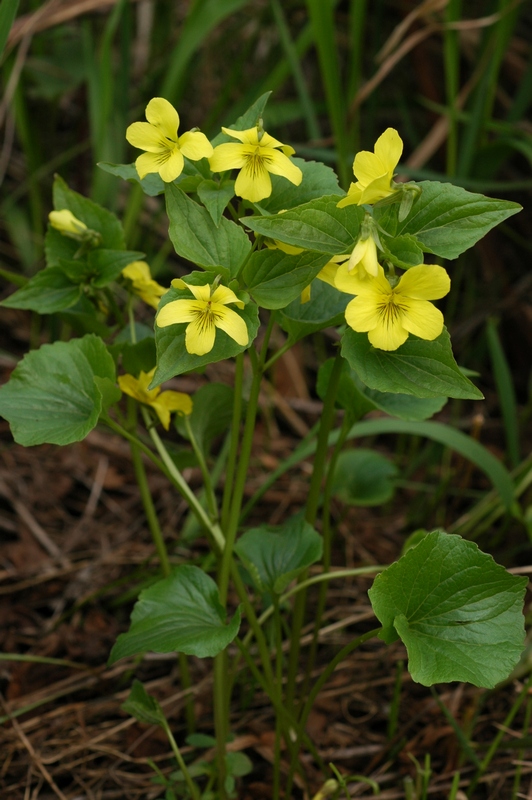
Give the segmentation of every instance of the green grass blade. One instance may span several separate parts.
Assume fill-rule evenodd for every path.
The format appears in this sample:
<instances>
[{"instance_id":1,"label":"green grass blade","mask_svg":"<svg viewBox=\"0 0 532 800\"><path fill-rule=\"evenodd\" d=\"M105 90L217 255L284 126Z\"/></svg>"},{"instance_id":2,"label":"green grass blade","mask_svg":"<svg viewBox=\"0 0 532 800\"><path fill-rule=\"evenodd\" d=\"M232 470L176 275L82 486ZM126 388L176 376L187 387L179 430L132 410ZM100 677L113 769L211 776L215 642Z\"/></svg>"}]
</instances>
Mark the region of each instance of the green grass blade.
<instances>
[{"instance_id":1,"label":"green grass blade","mask_svg":"<svg viewBox=\"0 0 532 800\"><path fill-rule=\"evenodd\" d=\"M296 49L279 0L270 0L274 17L285 54L292 73L307 126L307 134L310 139L317 139L321 138L321 133L317 117L311 97L304 76Z\"/></svg>"},{"instance_id":2,"label":"green grass blade","mask_svg":"<svg viewBox=\"0 0 532 800\"><path fill-rule=\"evenodd\" d=\"M449 130L447 140L447 175L452 176L456 169L458 146L458 136L456 110L459 90L460 54L458 31L449 26L445 29L444 38L444 55L445 85L447 98L449 125ZM446 22L450 23L460 19L461 5L461 0L450 0L445 11Z\"/></svg>"},{"instance_id":3,"label":"green grass blade","mask_svg":"<svg viewBox=\"0 0 532 800\"><path fill-rule=\"evenodd\" d=\"M0 57L2 56L8 37L10 31L18 9L19 4L19 0L3 0L0 4Z\"/></svg>"},{"instance_id":4,"label":"green grass blade","mask_svg":"<svg viewBox=\"0 0 532 800\"><path fill-rule=\"evenodd\" d=\"M508 458L511 466L515 468L520 462L520 451L517 406L512 377L497 329L497 322L491 318L487 324L486 334L491 361L504 423Z\"/></svg>"},{"instance_id":5,"label":"green grass blade","mask_svg":"<svg viewBox=\"0 0 532 800\"><path fill-rule=\"evenodd\" d=\"M348 147L348 142L346 122L347 110L342 84L337 49L336 32L334 18L334 4L329 0L307 0L307 7L313 27L315 42L317 47L321 73L325 91L327 105L336 147L338 172L341 185L345 188L349 182Z\"/></svg>"},{"instance_id":6,"label":"green grass blade","mask_svg":"<svg viewBox=\"0 0 532 800\"><path fill-rule=\"evenodd\" d=\"M367 0L351 0L349 12L349 39L351 55L346 84L346 107L350 107L362 83L362 64L365 45L364 40L364 35L366 28ZM360 108L358 105L349 123L349 142L352 150L356 152L360 149Z\"/></svg>"}]
</instances>

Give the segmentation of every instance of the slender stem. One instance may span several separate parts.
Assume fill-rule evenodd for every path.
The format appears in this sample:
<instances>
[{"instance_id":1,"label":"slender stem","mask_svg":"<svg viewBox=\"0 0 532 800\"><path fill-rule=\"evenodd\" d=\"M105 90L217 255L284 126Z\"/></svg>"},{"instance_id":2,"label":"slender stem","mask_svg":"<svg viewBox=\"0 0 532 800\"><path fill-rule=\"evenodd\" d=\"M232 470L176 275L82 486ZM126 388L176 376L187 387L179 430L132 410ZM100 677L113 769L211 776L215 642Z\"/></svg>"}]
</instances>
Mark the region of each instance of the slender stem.
<instances>
[{"instance_id":1,"label":"slender stem","mask_svg":"<svg viewBox=\"0 0 532 800\"><path fill-rule=\"evenodd\" d=\"M225 782L226 778L226 749L229 730L229 698L227 690L227 650L223 650L214 657L214 689L213 693L214 711L214 722L216 742L216 757L218 790L220 800L226 800Z\"/></svg>"},{"instance_id":2,"label":"slender stem","mask_svg":"<svg viewBox=\"0 0 532 800\"><path fill-rule=\"evenodd\" d=\"M190 424L189 418L186 414L184 418L186 431L199 464L203 479L208 509L212 520L218 520L218 511L216 497L214 491L210 473L208 468L202 451L199 446Z\"/></svg>"},{"instance_id":3,"label":"slender stem","mask_svg":"<svg viewBox=\"0 0 532 800\"><path fill-rule=\"evenodd\" d=\"M289 338L281 348L272 355L269 360L265 363L263 368L264 372L265 372L273 366L279 358L283 356L294 344L294 339Z\"/></svg>"},{"instance_id":4,"label":"slender stem","mask_svg":"<svg viewBox=\"0 0 532 800\"><path fill-rule=\"evenodd\" d=\"M238 453L239 435L240 425L242 414L243 361L243 354L241 353L236 358L233 409L233 414L230 435L230 448L226 472L225 483L222 505L222 529L226 529L227 525L232 496L234 477Z\"/></svg>"},{"instance_id":5,"label":"slender stem","mask_svg":"<svg viewBox=\"0 0 532 800\"><path fill-rule=\"evenodd\" d=\"M320 499L321 485L327 459L329 444L329 434L334 420L335 410L335 403L343 362L340 352L338 351L331 373L323 408L318 434L312 474L309 490L305 518L310 525L315 525ZM293 706L295 698L295 690L299 661L301 630L303 626L306 606L306 592L302 591L298 594L294 604L292 628L292 645L289 657L286 698L289 708ZM300 577L299 582L306 580L309 572L305 571Z\"/></svg>"},{"instance_id":6,"label":"slender stem","mask_svg":"<svg viewBox=\"0 0 532 800\"><path fill-rule=\"evenodd\" d=\"M149 434L165 467L167 472L172 476L172 481L181 494L186 500L200 522L211 535L217 548L222 551L225 544L225 539L218 523L211 521L196 497L180 473L159 436L155 428L151 425L147 409L141 408Z\"/></svg>"},{"instance_id":7,"label":"slender stem","mask_svg":"<svg viewBox=\"0 0 532 800\"><path fill-rule=\"evenodd\" d=\"M372 638L376 637L382 630L382 626L368 632L353 640L343 648L338 653L327 666L314 685L308 696L299 719L299 724L298 737L296 743L296 759L300 744L302 733L305 729L309 714L318 695L323 686L328 680L338 665L354 650L362 644ZM289 797L290 795L294 772L297 764L294 758L292 758L286 789L286 796Z\"/></svg>"},{"instance_id":8,"label":"slender stem","mask_svg":"<svg viewBox=\"0 0 532 800\"><path fill-rule=\"evenodd\" d=\"M186 764L182 756L179 748L175 740L169 727L168 723L165 718L163 725L166 734L177 762L182 773L193 800L200 800L200 793L189 772Z\"/></svg>"},{"instance_id":9,"label":"slender stem","mask_svg":"<svg viewBox=\"0 0 532 800\"><path fill-rule=\"evenodd\" d=\"M278 699L282 701L282 669L283 665L282 648L282 638L281 621L278 596L273 595L274 621L275 649L276 656L275 663L275 679ZM281 718L278 713L276 717L275 734L274 755L273 796L273 800L279 800L280 794L280 776L281 754Z\"/></svg>"}]
</instances>

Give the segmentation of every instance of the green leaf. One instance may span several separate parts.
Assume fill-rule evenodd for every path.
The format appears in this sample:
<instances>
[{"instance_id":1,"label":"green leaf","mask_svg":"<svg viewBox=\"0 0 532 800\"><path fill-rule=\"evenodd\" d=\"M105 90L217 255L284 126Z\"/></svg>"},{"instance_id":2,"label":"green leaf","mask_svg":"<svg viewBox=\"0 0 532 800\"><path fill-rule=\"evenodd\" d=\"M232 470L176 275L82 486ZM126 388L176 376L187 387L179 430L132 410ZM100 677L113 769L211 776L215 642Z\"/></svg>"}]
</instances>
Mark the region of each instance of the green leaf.
<instances>
[{"instance_id":1,"label":"green leaf","mask_svg":"<svg viewBox=\"0 0 532 800\"><path fill-rule=\"evenodd\" d=\"M296 207L327 195L337 195L337 202L345 194L338 184L338 177L331 168L320 162L308 161L298 158L291 158L292 162L301 169L303 176L302 183L298 187L277 175L271 175L272 185L272 191L271 196L254 205L268 214L275 214L282 210L289 209Z\"/></svg>"},{"instance_id":2,"label":"green leaf","mask_svg":"<svg viewBox=\"0 0 532 800\"><path fill-rule=\"evenodd\" d=\"M30 351L14 370L8 383L0 388L0 414L9 420L15 442L25 446L47 443L65 445L82 439L96 426L102 407L102 395L94 380L95 376L115 381L115 369L113 361L100 338L91 334L80 339L44 345L38 350Z\"/></svg>"},{"instance_id":3,"label":"green leaf","mask_svg":"<svg viewBox=\"0 0 532 800\"><path fill-rule=\"evenodd\" d=\"M136 169L135 164L117 164L106 162L100 162L96 165L106 172L126 180L135 182L140 184L145 194L149 196L156 196L164 193L165 185L158 173L151 173L147 175L141 181Z\"/></svg>"},{"instance_id":4,"label":"green leaf","mask_svg":"<svg viewBox=\"0 0 532 800\"><path fill-rule=\"evenodd\" d=\"M11 308L30 309L41 314L50 314L71 307L79 300L81 293L81 286L71 281L60 267L50 267L39 272L29 280L27 284L2 301L0 305Z\"/></svg>"},{"instance_id":5,"label":"green leaf","mask_svg":"<svg viewBox=\"0 0 532 800\"><path fill-rule=\"evenodd\" d=\"M196 190L199 197L209 213L216 227L218 227L224 211L230 201L234 195L234 181L230 180L226 180L220 183L213 180L202 179Z\"/></svg>"},{"instance_id":6,"label":"green leaf","mask_svg":"<svg viewBox=\"0 0 532 800\"><path fill-rule=\"evenodd\" d=\"M320 559L322 554L322 539L318 532L307 523L301 515L297 515L278 527L263 526L249 530L240 537L235 546L237 554L252 577L260 593L269 592L281 594L292 580L306 568Z\"/></svg>"},{"instance_id":7,"label":"green leaf","mask_svg":"<svg viewBox=\"0 0 532 800\"><path fill-rule=\"evenodd\" d=\"M461 372L454 359L448 332L444 329L438 338L433 341L428 341L411 336L396 351L385 351L372 347L366 333L357 333L348 327L342 338L342 354L366 386L379 391L409 394L422 398L439 397L443 396L464 399L482 399L483 395Z\"/></svg>"},{"instance_id":8,"label":"green leaf","mask_svg":"<svg viewBox=\"0 0 532 800\"><path fill-rule=\"evenodd\" d=\"M16 15L19 3L19 0L3 0L0 4L0 56L3 54L4 48L7 41L10 30Z\"/></svg>"},{"instance_id":9,"label":"green leaf","mask_svg":"<svg viewBox=\"0 0 532 800\"><path fill-rule=\"evenodd\" d=\"M329 255L306 251L296 255L289 255L280 250L267 248L253 253L247 262L242 274L246 287L260 306L270 309L276 309L283 308L298 297L304 288L309 285L329 260Z\"/></svg>"},{"instance_id":10,"label":"green leaf","mask_svg":"<svg viewBox=\"0 0 532 800\"><path fill-rule=\"evenodd\" d=\"M370 449L360 448L342 452L338 459L333 480L333 492L345 503L350 505L365 506L381 505L392 498L395 490L394 479L398 473L397 468L384 456Z\"/></svg>"},{"instance_id":11,"label":"green leaf","mask_svg":"<svg viewBox=\"0 0 532 800\"><path fill-rule=\"evenodd\" d=\"M490 198L480 194L469 192L462 188L448 183L423 181L418 184L422 189L422 193L415 202L411 212L402 223L398 223L396 231L397 235L408 234L415 236L427 251L448 259L455 259L463 252L471 247L490 230L504 220L520 211L521 207L518 203ZM398 214L395 206L393 213Z\"/></svg>"},{"instance_id":12,"label":"green leaf","mask_svg":"<svg viewBox=\"0 0 532 800\"><path fill-rule=\"evenodd\" d=\"M226 625L224 610L220 603L216 583L199 568L191 565L184 565L174 569L171 575L142 591L131 615L131 625L129 631L119 636L112 650L109 660L111 664L124 657L150 651L165 653L177 651L200 658L213 657L223 650L237 635L240 625L240 609L236 611L231 621Z\"/></svg>"},{"instance_id":13,"label":"green leaf","mask_svg":"<svg viewBox=\"0 0 532 800\"><path fill-rule=\"evenodd\" d=\"M219 436L227 433L231 425L233 409L234 391L232 387L221 383L209 383L197 390L193 397L193 410L188 419L197 443L203 453L207 455L214 440ZM175 422L181 434L186 437L186 428L178 415Z\"/></svg>"},{"instance_id":14,"label":"green leaf","mask_svg":"<svg viewBox=\"0 0 532 800\"><path fill-rule=\"evenodd\" d=\"M230 220L222 218L218 227L217 227L208 211L188 197L180 188L169 183L166 188L166 201L167 211L170 222L169 235L178 255L204 268L221 274L226 280L235 276L251 249L251 244L243 229Z\"/></svg>"},{"instance_id":15,"label":"green leaf","mask_svg":"<svg viewBox=\"0 0 532 800\"><path fill-rule=\"evenodd\" d=\"M53 187L53 194L54 210L68 209L89 228L99 233L102 238L101 247L113 250L125 250L125 243L123 230L119 221L115 215L101 206L69 188L63 179L56 175ZM79 247L79 242L75 241L64 236L58 231L50 227L46 239L48 243L48 234L56 234L61 239L64 246L71 253L59 256L71 259ZM54 236L54 241L58 238Z\"/></svg>"},{"instance_id":16,"label":"green leaf","mask_svg":"<svg viewBox=\"0 0 532 800\"><path fill-rule=\"evenodd\" d=\"M308 250L331 254L348 253L354 247L359 235L361 222L365 212L356 205L350 205L344 208L337 208L338 194L319 198L279 215L270 217L244 217L243 223L257 233Z\"/></svg>"},{"instance_id":17,"label":"green leaf","mask_svg":"<svg viewBox=\"0 0 532 800\"><path fill-rule=\"evenodd\" d=\"M360 419L372 410L379 409L391 416L406 420L426 420L442 409L447 401L447 397L425 398L418 398L411 395L399 394L374 390L365 386L345 360L343 360L339 386L336 401L339 406L351 414L353 421ZM320 398L324 399L332 370L334 359L328 359L320 368L318 373L317 392Z\"/></svg>"},{"instance_id":18,"label":"green leaf","mask_svg":"<svg viewBox=\"0 0 532 800\"><path fill-rule=\"evenodd\" d=\"M412 679L427 686L437 682L467 681L477 686L491 688L508 676L518 660L524 645L523 597L528 582L526 578L512 576L490 556L481 552L476 544L438 530L429 534L377 577L369 593L374 612L383 626L382 638L389 643L400 637L407 648Z\"/></svg>"},{"instance_id":19,"label":"green leaf","mask_svg":"<svg viewBox=\"0 0 532 800\"><path fill-rule=\"evenodd\" d=\"M215 342L212 350L203 356L191 355L185 348L185 331L188 323L180 323L160 328L155 323L155 337L157 352L157 369L151 386L156 386L172 377L237 355L245 350L250 345L240 346L222 330L217 327ZM248 302L243 309L233 308L242 317L247 325L250 344L256 337L259 325L258 308L253 302ZM161 299L159 308L176 299L193 299L189 289L177 289L173 287ZM186 276L187 282L199 285L211 282L213 274L194 272ZM239 298L245 300L247 296L243 292L234 291Z\"/></svg>"},{"instance_id":20,"label":"green leaf","mask_svg":"<svg viewBox=\"0 0 532 800\"><path fill-rule=\"evenodd\" d=\"M264 110L271 94L271 90L262 95L233 123L229 125L224 125L224 127L234 130L247 130L256 125L259 120L264 116ZM235 139L225 134L221 131L211 142L214 147L221 143L231 142L235 143Z\"/></svg>"},{"instance_id":21,"label":"green leaf","mask_svg":"<svg viewBox=\"0 0 532 800\"><path fill-rule=\"evenodd\" d=\"M423 263L423 251L414 236L405 234L405 235L388 238L382 237L382 243L385 249L384 253L385 257L395 265L403 269L407 269L410 267L419 265Z\"/></svg>"},{"instance_id":22,"label":"green leaf","mask_svg":"<svg viewBox=\"0 0 532 800\"><path fill-rule=\"evenodd\" d=\"M140 721L148 724L164 726L167 721L160 706L156 699L149 695L142 683L136 679L134 679L129 697L121 706L122 710Z\"/></svg>"},{"instance_id":23,"label":"green leaf","mask_svg":"<svg viewBox=\"0 0 532 800\"><path fill-rule=\"evenodd\" d=\"M299 299L292 301L288 306L277 313L276 318L281 326L290 336L294 341L298 340L312 333L341 324L344 320L344 311L351 298L346 294L340 292L328 284L318 279L312 282L311 291L311 298L309 302L302 304Z\"/></svg>"},{"instance_id":24,"label":"green leaf","mask_svg":"<svg viewBox=\"0 0 532 800\"><path fill-rule=\"evenodd\" d=\"M103 249L99 248L88 252L88 262L93 278L91 282L95 287L101 288L115 280L121 275L122 270L132 262L142 260L146 254L135 251L122 251Z\"/></svg>"}]
</instances>

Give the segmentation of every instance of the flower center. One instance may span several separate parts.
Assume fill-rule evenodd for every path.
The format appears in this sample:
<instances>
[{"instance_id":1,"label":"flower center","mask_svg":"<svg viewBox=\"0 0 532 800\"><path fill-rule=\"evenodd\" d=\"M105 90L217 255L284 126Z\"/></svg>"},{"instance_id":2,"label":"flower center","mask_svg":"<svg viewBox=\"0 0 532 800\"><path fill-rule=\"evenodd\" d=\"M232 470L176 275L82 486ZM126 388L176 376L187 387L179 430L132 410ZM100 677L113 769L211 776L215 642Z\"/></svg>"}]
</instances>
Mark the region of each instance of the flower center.
<instances>
[{"instance_id":1,"label":"flower center","mask_svg":"<svg viewBox=\"0 0 532 800\"><path fill-rule=\"evenodd\" d=\"M195 321L202 333L216 326L216 322L221 319L223 315L217 310L212 307L212 300L196 303L192 311L195 317Z\"/></svg>"},{"instance_id":2,"label":"flower center","mask_svg":"<svg viewBox=\"0 0 532 800\"><path fill-rule=\"evenodd\" d=\"M383 325L390 327L394 325L406 310L407 306L401 302L393 290L392 290L389 295L385 295L377 305L377 310Z\"/></svg>"}]
</instances>

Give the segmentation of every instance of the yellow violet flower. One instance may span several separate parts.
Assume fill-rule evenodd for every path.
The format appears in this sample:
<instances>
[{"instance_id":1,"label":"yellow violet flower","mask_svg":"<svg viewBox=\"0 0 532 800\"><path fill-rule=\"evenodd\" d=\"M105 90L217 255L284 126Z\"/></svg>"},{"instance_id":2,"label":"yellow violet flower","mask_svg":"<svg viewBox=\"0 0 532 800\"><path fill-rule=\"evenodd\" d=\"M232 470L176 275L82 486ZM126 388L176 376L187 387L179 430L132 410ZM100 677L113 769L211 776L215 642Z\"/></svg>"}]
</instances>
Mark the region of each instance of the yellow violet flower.
<instances>
[{"instance_id":1,"label":"yellow violet flower","mask_svg":"<svg viewBox=\"0 0 532 800\"><path fill-rule=\"evenodd\" d=\"M342 291L357 295L346 307L345 316L347 324L356 332L367 332L370 343L376 348L389 351L395 350L406 341L409 334L413 334L425 340L433 340L439 336L442 331L444 322L442 313L429 301L441 298L447 294L450 288L450 279L444 268L437 266L418 265L407 270L393 288L380 265L376 277L367 277L362 280L356 275L346 275L338 273L336 277L336 287Z\"/></svg>"},{"instance_id":2,"label":"yellow violet flower","mask_svg":"<svg viewBox=\"0 0 532 800\"><path fill-rule=\"evenodd\" d=\"M252 202L257 202L271 195L272 187L269 173L283 176L297 186L302 182L302 171L287 157L296 153L292 147L281 143L266 132L256 126L243 131L233 130L223 127L221 131L233 138L238 139L240 143L224 143L217 146L209 160L211 171L218 172L233 169L240 169L235 184L235 194Z\"/></svg>"},{"instance_id":3,"label":"yellow violet flower","mask_svg":"<svg viewBox=\"0 0 532 800\"><path fill-rule=\"evenodd\" d=\"M151 406L155 411L165 429L169 429L171 412L177 412L188 415L192 412L192 401L189 395L171 390L163 391L158 386L150 390L148 387L155 372L155 367L149 373L141 371L138 379L129 373L118 377L120 390L142 403Z\"/></svg>"},{"instance_id":4,"label":"yellow violet flower","mask_svg":"<svg viewBox=\"0 0 532 800\"><path fill-rule=\"evenodd\" d=\"M370 204L375 203L393 194L398 189L392 183L394 172L402 153L403 143L399 135L395 129L389 127L378 139L374 147L374 152L362 151L355 156L353 167L354 174L357 179L357 183L351 183L347 196L336 205L342 207L352 204Z\"/></svg>"},{"instance_id":5,"label":"yellow violet flower","mask_svg":"<svg viewBox=\"0 0 532 800\"><path fill-rule=\"evenodd\" d=\"M198 285L186 284L182 279L174 279L171 284L177 288L187 288L195 299L177 299L166 304L159 312L156 318L156 323L160 328L179 323L189 323L185 332L185 348L191 354L202 356L211 351L215 343L216 328L220 328L241 346L247 345L249 341L248 331L244 319L226 305L234 303L241 309L245 304L227 287L220 285Z\"/></svg>"},{"instance_id":6,"label":"yellow violet flower","mask_svg":"<svg viewBox=\"0 0 532 800\"><path fill-rule=\"evenodd\" d=\"M74 238L79 239L88 229L87 225L80 220L76 218L74 214L67 209L56 211L49 212L49 221L52 227L59 231L64 235Z\"/></svg>"},{"instance_id":7,"label":"yellow violet flower","mask_svg":"<svg viewBox=\"0 0 532 800\"><path fill-rule=\"evenodd\" d=\"M137 158L135 164L138 174L141 179L150 173L158 173L163 181L172 182L180 175L184 167L184 157L193 160L199 160L204 157L209 157L213 152L212 146L204 134L196 130L188 131L178 137L178 130L180 122L178 112L166 99L157 97L152 99L148 104L145 111L147 122L136 122L127 127L126 138L130 144L146 152Z\"/></svg>"},{"instance_id":8,"label":"yellow violet flower","mask_svg":"<svg viewBox=\"0 0 532 800\"><path fill-rule=\"evenodd\" d=\"M131 281L133 291L146 303L156 309L161 296L168 290L152 279L149 267L147 263L143 261L135 261L126 266L122 271L122 275Z\"/></svg>"},{"instance_id":9,"label":"yellow violet flower","mask_svg":"<svg viewBox=\"0 0 532 800\"><path fill-rule=\"evenodd\" d=\"M345 277L353 274L363 281L367 276L377 277L380 266L378 262L377 249L374 239L371 236L365 239L360 238L357 242L350 256L346 257L342 257L344 261L338 268L338 274Z\"/></svg>"}]
</instances>

